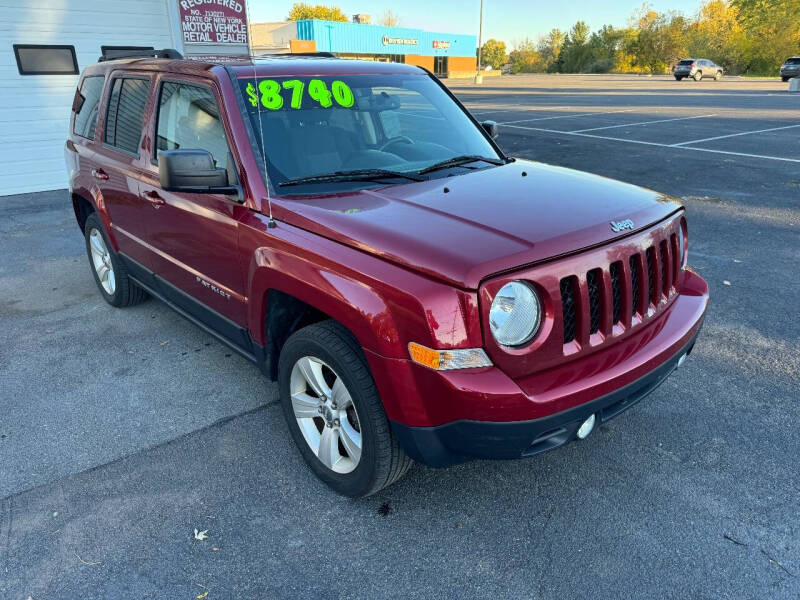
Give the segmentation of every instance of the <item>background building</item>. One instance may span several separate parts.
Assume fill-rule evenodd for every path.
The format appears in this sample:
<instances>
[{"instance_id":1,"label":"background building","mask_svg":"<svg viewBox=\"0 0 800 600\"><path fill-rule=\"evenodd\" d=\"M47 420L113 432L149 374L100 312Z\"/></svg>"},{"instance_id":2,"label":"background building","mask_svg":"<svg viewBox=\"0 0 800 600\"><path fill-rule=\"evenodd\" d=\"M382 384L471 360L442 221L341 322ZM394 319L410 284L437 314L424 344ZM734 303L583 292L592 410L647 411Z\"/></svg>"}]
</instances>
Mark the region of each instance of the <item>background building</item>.
<instances>
[{"instance_id":1,"label":"background building","mask_svg":"<svg viewBox=\"0 0 800 600\"><path fill-rule=\"evenodd\" d=\"M79 0L0 0L0 124L3 134L0 146L0 196L67 187L67 178L63 154L71 108L80 72L86 66L97 61L101 54L140 48L174 48L186 55L199 54L248 54L245 0Z\"/></svg>"},{"instance_id":2,"label":"background building","mask_svg":"<svg viewBox=\"0 0 800 600\"><path fill-rule=\"evenodd\" d=\"M68 184L63 155L71 108L81 70L102 56L133 50L173 48L185 55L247 55L249 47L245 0L27 0L0 0L0 124L3 134L0 150L0 196L63 188ZM473 76L475 71L476 40L474 36L430 32L414 29L367 25L369 15L358 14L358 24L314 20L253 25L252 31L254 52L298 52L331 51L343 57L404 62L423 66L442 77Z\"/></svg>"},{"instance_id":3,"label":"background building","mask_svg":"<svg viewBox=\"0 0 800 600\"><path fill-rule=\"evenodd\" d=\"M331 52L343 58L401 62L422 66L441 77L474 77L476 70L477 36L451 33L432 32L413 28L392 27L364 24L364 15L358 15L360 22L354 23L317 20L303 20L292 22L251 24L251 33L254 53L265 52L289 52L312 51Z\"/></svg>"}]
</instances>

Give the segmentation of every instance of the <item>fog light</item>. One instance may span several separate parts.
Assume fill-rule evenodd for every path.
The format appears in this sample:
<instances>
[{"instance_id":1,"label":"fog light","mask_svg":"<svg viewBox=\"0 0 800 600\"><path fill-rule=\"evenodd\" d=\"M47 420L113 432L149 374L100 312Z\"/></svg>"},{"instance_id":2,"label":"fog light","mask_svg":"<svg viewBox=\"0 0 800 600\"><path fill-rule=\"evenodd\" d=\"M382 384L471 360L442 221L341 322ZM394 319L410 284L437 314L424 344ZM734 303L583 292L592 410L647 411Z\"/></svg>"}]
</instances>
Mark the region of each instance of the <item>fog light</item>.
<instances>
[{"instance_id":1,"label":"fog light","mask_svg":"<svg viewBox=\"0 0 800 600\"><path fill-rule=\"evenodd\" d=\"M583 422L579 428L577 432L578 439L584 439L590 435L593 430L595 423L596 419L595 414L593 414Z\"/></svg>"}]
</instances>

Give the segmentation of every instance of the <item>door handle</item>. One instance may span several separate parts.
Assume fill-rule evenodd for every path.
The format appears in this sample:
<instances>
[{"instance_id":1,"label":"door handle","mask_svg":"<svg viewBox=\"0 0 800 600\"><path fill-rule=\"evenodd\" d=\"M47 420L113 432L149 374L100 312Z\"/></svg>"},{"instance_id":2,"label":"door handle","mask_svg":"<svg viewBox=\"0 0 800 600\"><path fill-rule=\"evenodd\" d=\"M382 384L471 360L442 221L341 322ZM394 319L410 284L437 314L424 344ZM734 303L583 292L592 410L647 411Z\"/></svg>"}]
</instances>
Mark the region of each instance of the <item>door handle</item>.
<instances>
[{"instance_id":1,"label":"door handle","mask_svg":"<svg viewBox=\"0 0 800 600\"><path fill-rule=\"evenodd\" d=\"M94 178L99 180L103 180L104 181L109 179L109 177L107 173L101 169L92 169L91 173Z\"/></svg>"},{"instance_id":2,"label":"door handle","mask_svg":"<svg viewBox=\"0 0 800 600\"><path fill-rule=\"evenodd\" d=\"M156 208L157 208L166 204L166 201L159 195L157 191L153 190L149 190L143 194L146 199Z\"/></svg>"}]
</instances>

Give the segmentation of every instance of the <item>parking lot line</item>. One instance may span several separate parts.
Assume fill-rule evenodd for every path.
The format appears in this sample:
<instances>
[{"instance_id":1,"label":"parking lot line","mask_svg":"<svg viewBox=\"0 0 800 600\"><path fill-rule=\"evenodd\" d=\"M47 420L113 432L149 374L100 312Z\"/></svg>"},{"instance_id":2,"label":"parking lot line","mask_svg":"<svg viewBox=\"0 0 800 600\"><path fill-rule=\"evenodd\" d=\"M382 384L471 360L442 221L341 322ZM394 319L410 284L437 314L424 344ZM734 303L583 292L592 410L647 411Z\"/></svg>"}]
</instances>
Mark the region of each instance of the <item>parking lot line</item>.
<instances>
[{"instance_id":1,"label":"parking lot line","mask_svg":"<svg viewBox=\"0 0 800 600\"><path fill-rule=\"evenodd\" d=\"M694 147L690 146L675 144L667 144L599 135L587 133L582 133L516 125L512 125L504 124L505 127L563 135L590 138L636 144L683 150L695 151L762 159L796 163L800 163L800 159L796 159L784 157L753 154Z\"/></svg>"},{"instance_id":2,"label":"parking lot line","mask_svg":"<svg viewBox=\"0 0 800 600\"><path fill-rule=\"evenodd\" d=\"M701 139L673 144L673 146L682 146L717 140L735 137L769 132L790 129L800 127L800 123L795 125L785 126L737 133Z\"/></svg>"},{"instance_id":3,"label":"parking lot line","mask_svg":"<svg viewBox=\"0 0 800 600\"><path fill-rule=\"evenodd\" d=\"M572 131L572 133L578 133L602 130L608 129L629 127L669 122L696 119L718 116L715 114L709 114L707 115L702 115L686 117L674 118L648 121L644 122L631 123L614 125L601 127L597 127L577 130Z\"/></svg>"},{"instance_id":4,"label":"parking lot line","mask_svg":"<svg viewBox=\"0 0 800 600\"><path fill-rule=\"evenodd\" d=\"M601 112L589 113L584 113L569 115L564 115L517 120L499 123L499 125L507 125L515 123L519 123L548 120L594 116L598 116L610 114L616 114L632 112L636 109L625 109L625 110Z\"/></svg>"}]
</instances>

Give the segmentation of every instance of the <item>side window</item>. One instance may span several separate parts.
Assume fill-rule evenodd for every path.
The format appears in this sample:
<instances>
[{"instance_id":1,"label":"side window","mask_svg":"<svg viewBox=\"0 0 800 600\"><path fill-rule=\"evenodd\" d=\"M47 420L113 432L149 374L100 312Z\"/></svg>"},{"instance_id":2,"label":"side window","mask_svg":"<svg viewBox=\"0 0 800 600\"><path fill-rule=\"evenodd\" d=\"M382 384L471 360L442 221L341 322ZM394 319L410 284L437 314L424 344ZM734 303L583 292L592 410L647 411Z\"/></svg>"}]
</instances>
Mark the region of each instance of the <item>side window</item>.
<instances>
[{"instance_id":1,"label":"side window","mask_svg":"<svg viewBox=\"0 0 800 600\"><path fill-rule=\"evenodd\" d=\"M104 139L106 143L127 152L138 155L142 131L143 119L150 83L149 79L131 78L122 77L114 80L112 91L109 100L106 116Z\"/></svg>"},{"instance_id":2,"label":"side window","mask_svg":"<svg viewBox=\"0 0 800 600\"><path fill-rule=\"evenodd\" d=\"M95 135L99 104L102 93L105 78L102 76L93 76L84 78L76 99L75 112L74 133L86 138L94 139Z\"/></svg>"},{"instance_id":3,"label":"side window","mask_svg":"<svg viewBox=\"0 0 800 600\"><path fill-rule=\"evenodd\" d=\"M156 156L159 151L178 149L197 149L209 151L219 168L227 165L228 146L216 99L210 88L172 82L164 82L161 87L158 110Z\"/></svg>"}]
</instances>

